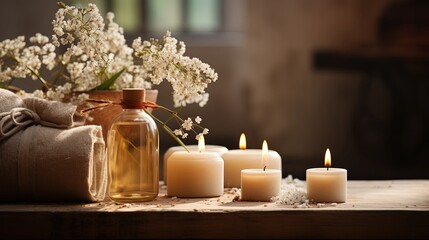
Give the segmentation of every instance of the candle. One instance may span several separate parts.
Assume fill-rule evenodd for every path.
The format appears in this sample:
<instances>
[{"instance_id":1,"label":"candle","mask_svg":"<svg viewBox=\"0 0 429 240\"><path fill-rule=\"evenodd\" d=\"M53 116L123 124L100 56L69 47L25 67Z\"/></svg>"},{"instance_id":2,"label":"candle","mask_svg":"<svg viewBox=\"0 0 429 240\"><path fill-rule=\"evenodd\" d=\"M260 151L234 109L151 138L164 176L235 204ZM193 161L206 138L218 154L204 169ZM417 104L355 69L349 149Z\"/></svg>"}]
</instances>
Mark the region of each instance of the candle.
<instances>
[{"instance_id":1,"label":"candle","mask_svg":"<svg viewBox=\"0 0 429 240\"><path fill-rule=\"evenodd\" d=\"M240 137L239 144L239 149L229 151L223 154L222 157L224 161L225 166L224 171L224 178L225 187L241 187L241 170L246 169L251 169L260 168L261 164L261 157L262 151L259 149L246 149L246 138L243 132ZM269 150L267 156L270 163L270 168L275 169L282 170L282 160L280 155L275 151Z\"/></svg>"},{"instance_id":2,"label":"candle","mask_svg":"<svg viewBox=\"0 0 429 240\"><path fill-rule=\"evenodd\" d=\"M273 196L277 196L280 190L281 186L281 170L275 169L267 169L268 164L269 160L268 153L268 146L266 141L263 142L262 156L263 168L261 169L245 169L241 170L241 201L269 201Z\"/></svg>"},{"instance_id":3,"label":"candle","mask_svg":"<svg viewBox=\"0 0 429 240\"><path fill-rule=\"evenodd\" d=\"M346 202L347 194L347 170L339 168L331 168L331 155L328 147L325 154L325 168L315 168L307 169L306 174L307 191L307 195L309 200L315 202L338 203L342 202Z\"/></svg>"},{"instance_id":4,"label":"candle","mask_svg":"<svg viewBox=\"0 0 429 240\"><path fill-rule=\"evenodd\" d=\"M178 151L173 153L168 159L167 174L169 176L167 180L167 192L168 196L185 197L212 197L221 196L223 193L223 172L224 164L222 159L217 152L208 152L204 151L204 139L202 136L199 140L198 151L193 151L189 152L185 151Z\"/></svg>"},{"instance_id":5,"label":"candle","mask_svg":"<svg viewBox=\"0 0 429 240\"><path fill-rule=\"evenodd\" d=\"M185 149L181 146L173 146L175 147L171 147L165 152L163 160L163 176L164 182L166 185L167 181L167 172L168 158L175 152L179 151L183 151ZM220 154L218 155L222 155L229 150L225 147L223 146L213 145L205 145L205 151L208 152L216 152ZM188 145L187 148L191 151L197 151L198 149L198 145Z\"/></svg>"}]
</instances>

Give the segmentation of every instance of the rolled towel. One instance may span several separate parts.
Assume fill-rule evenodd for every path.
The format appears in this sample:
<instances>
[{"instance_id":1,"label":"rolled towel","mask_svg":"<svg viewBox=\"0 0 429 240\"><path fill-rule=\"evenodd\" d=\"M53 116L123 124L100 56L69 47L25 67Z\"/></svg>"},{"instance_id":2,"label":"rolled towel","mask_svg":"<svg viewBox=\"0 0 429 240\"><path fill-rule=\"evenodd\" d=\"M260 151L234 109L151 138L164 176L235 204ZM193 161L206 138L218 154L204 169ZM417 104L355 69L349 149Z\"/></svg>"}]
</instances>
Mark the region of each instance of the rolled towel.
<instances>
[{"instance_id":1,"label":"rolled towel","mask_svg":"<svg viewBox=\"0 0 429 240\"><path fill-rule=\"evenodd\" d=\"M74 127L75 106L62 103L30 98L22 100L17 96L5 90L0 89L0 127L3 131L0 136L0 201L98 201L104 199L107 185L107 164L105 158L105 145L102 135L101 127L92 125Z\"/></svg>"}]
</instances>

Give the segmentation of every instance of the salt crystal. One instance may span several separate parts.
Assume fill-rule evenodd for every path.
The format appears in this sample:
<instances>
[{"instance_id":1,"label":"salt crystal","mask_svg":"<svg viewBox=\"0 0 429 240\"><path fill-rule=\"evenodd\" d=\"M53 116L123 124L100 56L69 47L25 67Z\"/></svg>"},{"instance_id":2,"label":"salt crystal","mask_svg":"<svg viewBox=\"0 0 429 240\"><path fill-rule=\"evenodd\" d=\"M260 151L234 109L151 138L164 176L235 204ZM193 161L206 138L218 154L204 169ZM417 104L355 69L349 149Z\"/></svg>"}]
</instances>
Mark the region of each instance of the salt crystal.
<instances>
[{"instance_id":1,"label":"salt crystal","mask_svg":"<svg viewBox=\"0 0 429 240\"><path fill-rule=\"evenodd\" d=\"M229 191L229 193L233 194L240 193L241 193L241 189L239 188L233 187L235 188L231 188Z\"/></svg>"},{"instance_id":2,"label":"salt crystal","mask_svg":"<svg viewBox=\"0 0 429 240\"><path fill-rule=\"evenodd\" d=\"M293 179L292 175L288 175L288 177L282 180L281 191L280 189L279 195L272 198L271 197L271 201L273 201L277 203L278 204L285 204L290 205L299 204L308 204L307 199L307 195L305 189L303 188L304 184L298 179Z\"/></svg>"},{"instance_id":3,"label":"salt crystal","mask_svg":"<svg viewBox=\"0 0 429 240\"><path fill-rule=\"evenodd\" d=\"M288 184L293 182L293 178L292 175L289 174L285 179L284 179L287 184L288 182Z\"/></svg>"}]
</instances>

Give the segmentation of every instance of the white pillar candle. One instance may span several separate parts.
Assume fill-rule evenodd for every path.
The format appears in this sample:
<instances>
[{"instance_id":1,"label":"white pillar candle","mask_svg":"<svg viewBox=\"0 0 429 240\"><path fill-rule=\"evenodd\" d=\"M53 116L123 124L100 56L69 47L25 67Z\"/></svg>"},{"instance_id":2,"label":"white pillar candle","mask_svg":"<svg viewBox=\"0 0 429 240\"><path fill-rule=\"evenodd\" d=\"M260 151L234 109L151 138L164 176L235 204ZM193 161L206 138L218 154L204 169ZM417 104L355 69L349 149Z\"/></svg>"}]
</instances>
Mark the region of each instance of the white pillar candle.
<instances>
[{"instance_id":1,"label":"white pillar candle","mask_svg":"<svg viewBox=\"0 0 429 240\"><path fill-rule=\"evenodd\" d=\"M173 146L175 147L170 147L165 153L163 159L163 175L164 183L167 184L167 176L168 178L167 172L168 158L175 152L180 151L184 151L184 148L181 146ZM225 152L229 151L226 147L217 145L206 145L205 147L205 151L208 152L215 152L220 153L218 154L222 156ZM188 150L193 151L197 151L198 149L198 145L187 145Z\"/></svg>"},{"instance_id":2,"label":"white pillar candle","mask_svg":"<svg viewBox=\"0 0 429 240\"><path fill-rule=\"evenodd\" d=\"M347 196L347 170L339 168L330 168L331 164L331 156L328 148L325 155L325 168L312 168L306 170L306 174L307 196L310 201L315 202L337 203L346 202Z\"/></svg>"},{"instance_id":3,"label":"white pillar candle","mask_svg":"<svg viewBox=\"0 0 429 240\"><path fill-rule=\"evenodd\" d=\"M239 143L240 149L231 150L223 154L222 157L224 161L224 181L225 187L241 187L241 170L246 169L256 169L261 168L262 164L261 162L262 150L260 149L246 149L246 143L245 136L246 135L242 134ZM282 160L280 155L276 151L270 150L268 152L268 157L269 165L270 169L275 169L282 170Z\"/></svg>"},{"instance_id":4,"label":"white pillar candle","mask_svg":"<svg viewBox=\"0 0 429 240\"><path fill-rule=\"evenodd\" d=\"M273 196L277 196L280 190L281 184L281 177L282 179L281 171L277 169L267 169L268 163L269 162L268 155L268 143L264 140L262 147L262 152L260 156L262 169L247 169L241 170L241 201L269 201Z\"/></svg>"},{"instance_id":5,"label":"white pillar candle","mask_svg":"<svg viewBox=\"0 0 429 240\"><path fill-rule=\"evenodd\" d=\"M167 192L168 196L185 197L191 198L194 197L212 197L221 196L223 193L223 176L224 164L222 159L217 152L205 152L199 147L200 151L193 151L189 152L185 151L179 151L174 153L169 157L167 171L168 178L167 181Z\"/></svg>"},{"instance_id":6,"label":"white pillar candle","mask_svg":"<svg viewBox=\"0 0 429 240\"><path fill-rule=\"evenodd\" d=\"M278 195L281 187L281 171L276 169L265 169L265 171L262 169L245 169L241 171L241 201L270 201L271 198Z\"/></svg>"}]
</instances>

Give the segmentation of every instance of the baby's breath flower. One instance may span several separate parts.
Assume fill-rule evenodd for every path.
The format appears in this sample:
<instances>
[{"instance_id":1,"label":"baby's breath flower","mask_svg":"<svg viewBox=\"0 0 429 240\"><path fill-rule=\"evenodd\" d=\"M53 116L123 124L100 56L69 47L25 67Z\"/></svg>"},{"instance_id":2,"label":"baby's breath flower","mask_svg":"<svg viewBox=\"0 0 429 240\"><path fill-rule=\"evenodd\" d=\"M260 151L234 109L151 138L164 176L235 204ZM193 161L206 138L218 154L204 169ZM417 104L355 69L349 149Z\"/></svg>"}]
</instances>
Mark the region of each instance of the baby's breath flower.
<instances>
[{"instance_id":1,"label":"baby's breath flower","mask_svg":"<svg viewBox=\"0 0 429 240\"><path fill-rule=\"evenodd\" d=\"M186 47L182 41L178 43L177 39L171 37L171 34L168 30L162 41L151 39L151 41L144 41L143 44L140 38L135 39L132 45L137 57L140 57L143 61L142 67L148 71L142 73L145 78L149 78L155 85L159 84L165 79L171 83L173 87L173 99L176 107L183 106L192 103L197 103L201 106L205 105L208 99L208 93L204 92L208 84L217 80L218 76L208 64L202 62L197 58L190 58L184 55Z\"/></svg>"},{"instance_id":2,"label":"baby's breath flower","mask_svg":"<svg viewBox=\"0 0 429 240\"><path fill-rule=\"evenodd\" d=\"M31 96L60 101L67 95L72 95L70 101L74 104L82 105L89 96L85 94L73 94L73 92L81 92L96 89L114 78L113 84L109 85L106 89L140 88L148 89L166 80L172 85L174 106L179 107L196 102L201 107L207 103L209 95L205 90L209 83L217 81L218 74L207 64L202 62L197 58L191 58L184 55L186 51L186 45L172 36L169 31L160 39L151 39L145 42L139 37L133 40L131 47L127 45L123 29L115 21L115 15L109 11L103 19L96 5L90 3L87 7L79 8L59 3L60 8L56 13L52 23L53 35L49 38L39 33L30 36L28 46L23 35L13 39L7 39L0 42L0 86L8 85L16 78L30 78L41 82L44 90L37 90L31 93L21 91L17 94L24 97ZM173 136L180 136L185 140L191 131L196 134L196 139L203 135L208 134L208 130L199 125L202 120L199 116L194 118L195 124L190 117L185 119L180 117L177 112L164 108L172 115L167 122L162 122L165 129ZM179 127L174 131L164 125L174 117ZM41 74L51 70L50 79L44 79ZM55 52L60 48L65 50L60 53ZM180 139L176 137L179 143L183 144ZM155 117L155 121L161 121Z\"/></svg>"},{"instance_id":3,"label":"baby's breath flower","mask_svg":"<svg viewBox=\"0 0 429 240\"><path fill-rule=\"evenodd\" d=\"M186 119L182 124L182 127L186 130L188 131L192 129L192 127L193 123L191 118Z\"/></svg>"},{"instance_id":4,"label":"baby's breath flower","mask_svg":"<svg viewBox=\"0 0 429 240\"><path fill-rule=\"evenodd\" d=\"M204 134L200 133L196 135L195 139L198 140L199 140L201 136L204 136L202 135Z\"/></svg>"},{"instance_id":5,"label":"baby's breath flower","mask_svg":"<svg viewBox=\"0 0 429 240\"><path fill-rule=\"evenodd\" d=\"M40 45L45 44L49 42L49 38L39 33L36 33L36 35L32 37L29 38L31 39L29 39L31 43L35 43Z\"/></svg>"},{"instance_id":6,"label":"baby's breath flower","mask_svg":"<svg viewBox=\"0 0 429 240\"><path fill-rule=\"evenodd\" d=\"M209 129L205 128L204 128L202 133L203 135L207 135L209 133Z\"/></svg>"},{"instance_id":7,"label":"baby's breath flower","mask_svg":"<svg viewBox=\"0 0 429 240\"><path fill-rule=\"evenodd\" d=\"M45 95L43 91L39 90L35 90L31 95L30 93L30 96L40 98L45 98Z\"/></svg>"},{"instance_id":8,"label":"baby's breath flower","mask_svg":"<svg viewBox=\"0 0 429 240\"><path fill-rule=\"evenodd\" d=\"M77 105L81 105L85 104L85 102L88 98L89 100L89 95L85 93L79 93L81 94L77 94L73 96L72 97L70 100L71 103Z\"/></svg>"},{"instance_id":9,"label":"baby's breath flower","mask_svg":"<svg viewBox=\"0 0 429 240\"><path fill-rule=\"evenodd\" d=\"M174 129L174 134L178 136L182 135L183 133L181 129L176 129L175 131Z\"/></svg>"}]
</instances>

